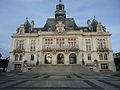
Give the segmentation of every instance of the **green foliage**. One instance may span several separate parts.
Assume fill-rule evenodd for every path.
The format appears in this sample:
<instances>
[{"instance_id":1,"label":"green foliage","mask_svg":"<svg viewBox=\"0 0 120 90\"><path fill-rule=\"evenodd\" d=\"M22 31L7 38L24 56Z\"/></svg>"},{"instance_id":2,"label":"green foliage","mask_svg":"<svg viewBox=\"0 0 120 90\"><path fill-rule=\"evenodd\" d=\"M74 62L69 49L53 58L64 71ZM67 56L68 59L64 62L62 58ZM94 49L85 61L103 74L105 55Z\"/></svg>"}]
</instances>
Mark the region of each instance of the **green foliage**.
<instances>
[{"instance_id":1,"label":"green foliage","mask_svg":"<svg viewBox=\"0 0 120 90\"><path fill-rule=\"evenodd\" d=\"M120 73L118 74L111 75L114 76L120 77Z\"/></svg>"}]
</instances>

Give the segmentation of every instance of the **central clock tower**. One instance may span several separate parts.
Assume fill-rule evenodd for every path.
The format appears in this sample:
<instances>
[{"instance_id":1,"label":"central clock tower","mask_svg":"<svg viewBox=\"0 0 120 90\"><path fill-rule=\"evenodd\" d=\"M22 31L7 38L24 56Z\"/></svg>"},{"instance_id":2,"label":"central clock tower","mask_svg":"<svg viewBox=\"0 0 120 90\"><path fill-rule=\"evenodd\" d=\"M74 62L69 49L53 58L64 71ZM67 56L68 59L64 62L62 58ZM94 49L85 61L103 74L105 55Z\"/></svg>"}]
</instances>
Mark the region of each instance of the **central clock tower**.
<instances>
[{"instance_id":1,"label":"central clock tower","mask_svg":"<svg viewBox=\"0 0 120 90\"><path fill-rule=\"evenodd\" d=\"M56 20L57 18L57 21L61 21L65 19L66 17L66 11L64 9L64 5L61 0L59 0L59 1L56 6L55 17Z\"/></svg>"}]
</instances>

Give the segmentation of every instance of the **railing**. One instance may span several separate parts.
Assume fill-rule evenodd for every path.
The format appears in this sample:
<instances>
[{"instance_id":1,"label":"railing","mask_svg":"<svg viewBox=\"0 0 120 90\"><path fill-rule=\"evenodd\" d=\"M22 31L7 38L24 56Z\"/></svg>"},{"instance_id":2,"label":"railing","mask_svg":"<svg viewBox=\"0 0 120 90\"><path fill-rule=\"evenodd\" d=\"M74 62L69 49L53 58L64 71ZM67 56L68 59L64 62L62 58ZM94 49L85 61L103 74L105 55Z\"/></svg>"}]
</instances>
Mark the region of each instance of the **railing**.
<instances>
[{"instance_id":1,"label":"railing","mask_svg":"<svg viewBox=\"0 0 120 90\"><path fill-rule=\"evenodd\" d=\"M107 48L97 48L97 51L104 52L108 52L110 50Z\"/></svg>"},{"instance_id":2,"label":"railing","mask_svg":"<svg viewBox=\"0 0 120 90\"><path fill-rule=\"evenodd\" d=\"M51 50L55 49L56 50L67 50L65 49L72 50L78 50L79 49L78 45L72 45L74 46L66 45L43 45L43 50Z\"/></svg>"},{"instance_id":3,"label":"railing","mask_svg":"<svg viewBox=\"0 0 120 90\"><path fill-rule=\"evenodd\" d=\"M16 48L18 49L14 49L13 52L16 53L20 53L25 52L25 49L23 48Z\"/></svg>"},{"instance_id":4,"label":"railing","mask_svg":"<svg viewBox=\"0 0 120 90\"><path fill-rule=\"evenodd\" d=\"M90 62L92 63L85 63L86 66L94 66L94 62Z\"/></svg>"}]
</instances>

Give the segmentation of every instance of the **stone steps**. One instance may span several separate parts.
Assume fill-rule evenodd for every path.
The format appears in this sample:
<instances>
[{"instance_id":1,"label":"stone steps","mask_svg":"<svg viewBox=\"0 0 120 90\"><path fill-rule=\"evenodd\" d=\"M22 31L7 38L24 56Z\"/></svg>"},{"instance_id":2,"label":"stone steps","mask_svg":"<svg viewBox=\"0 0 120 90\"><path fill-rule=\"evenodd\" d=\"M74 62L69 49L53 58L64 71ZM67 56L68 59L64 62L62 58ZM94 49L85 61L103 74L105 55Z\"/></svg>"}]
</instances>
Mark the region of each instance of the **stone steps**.
<instances>
[{"instance_id":1,"label":"stone steps","mask_svg":"<svg viewBox=\"0 0 120 90\"><path fill-rule=\"evenodd\" d=\"M79 73L85 75L95 75L99 73L90 70L80 65L42 65L40 66L34 67L28 72L32 72L43 73L54 73L52 74L58 73L62 73L60 74L65 73L63 74L68 73Z\"/></svg>"}]
</instances>

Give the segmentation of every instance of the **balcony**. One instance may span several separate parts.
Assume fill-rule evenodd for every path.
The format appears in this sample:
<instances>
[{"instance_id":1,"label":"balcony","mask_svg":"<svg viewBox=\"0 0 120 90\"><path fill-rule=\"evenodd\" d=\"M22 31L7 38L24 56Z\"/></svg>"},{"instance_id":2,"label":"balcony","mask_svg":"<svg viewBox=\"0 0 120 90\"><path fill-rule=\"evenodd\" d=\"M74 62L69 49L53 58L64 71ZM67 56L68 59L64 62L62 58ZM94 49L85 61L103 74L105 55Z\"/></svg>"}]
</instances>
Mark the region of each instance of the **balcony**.
<instances>
[{"instance_id":1,"label":"balcony","mask_svg":"<svg viewBox=\"0 0 120 90\"><path fill-rule=\"evenodd\" d=\"M86 66L94 66L96 64L93 62L89 62L91 63L85 63Z\"/></svg>"},{"instance_id":2,"label":"balcony","mask_svg":"<svg viewBox=\"0 0 120 90\"><path fill-rule=\"evenodd\" d=\"M110 50L107 48L97 48L97 51L100 52L108 52Z\"/></svg>"},{"instance_id":3,"label":"balcony","mask_svg":"<svg viewBox=\"0 0 120 90\"><path fill-rule=\"evenodd\" d=\"M43 50L79 50L79 49L78 45L71 46L69 45L43 45Z\"/></svg>"},{"instance_id":4,"label":"balcony","mask_svg":"<svg viewBox=\"0 0 120 90\"><path fill-rule=\"evenodd\" d=\"M24 53L25 51L25 49L23 48L16 48L18 49L14 49L13 52L16 53Z\"/></svg>"}]
</instances>

